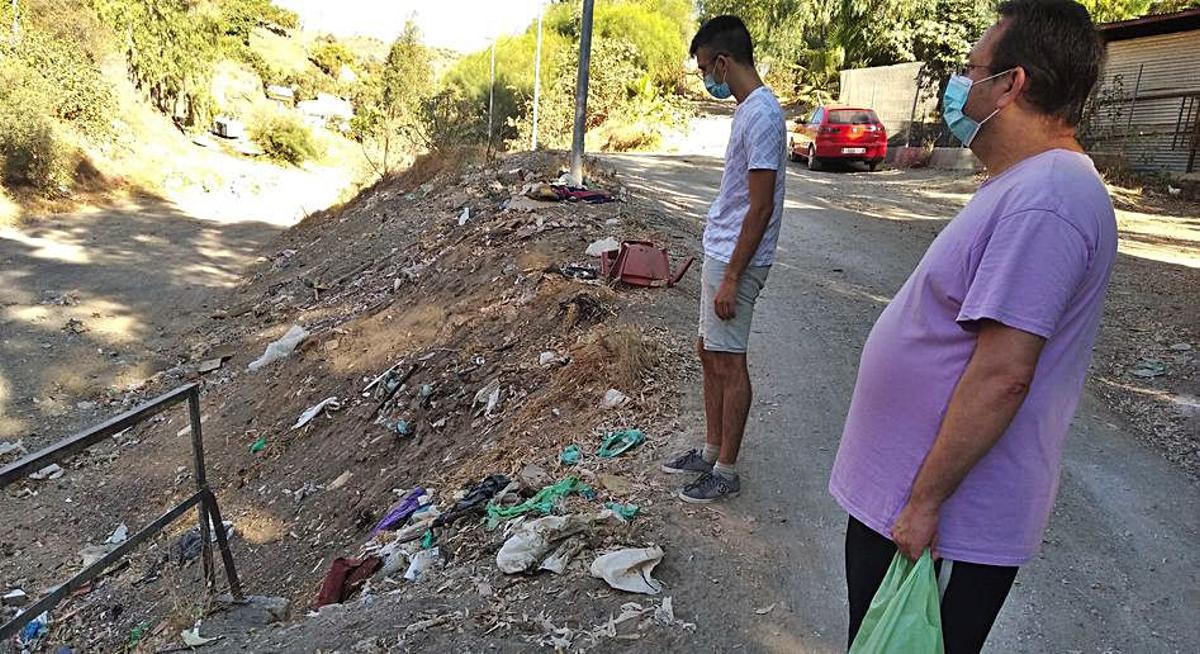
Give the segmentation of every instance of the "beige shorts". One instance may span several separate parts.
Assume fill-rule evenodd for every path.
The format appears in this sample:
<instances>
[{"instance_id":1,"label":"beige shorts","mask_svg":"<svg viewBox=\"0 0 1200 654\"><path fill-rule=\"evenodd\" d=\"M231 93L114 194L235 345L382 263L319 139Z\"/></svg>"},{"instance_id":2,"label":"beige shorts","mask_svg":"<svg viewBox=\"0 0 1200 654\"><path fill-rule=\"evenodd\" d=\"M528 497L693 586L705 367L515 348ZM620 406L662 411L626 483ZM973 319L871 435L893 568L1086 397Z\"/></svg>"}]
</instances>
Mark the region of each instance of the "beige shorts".
<instances>
[{"instance_id":1,"label":"beige shorts","mask_svg":"<svg viewBox=\"0 0 1200 654\"><path fill-rule=\"evenodd\" d=\"M740 353L747 351L753 313L757 299L766 282L770 267L747 267L739 279L735 317L729 320L722 320L715 313L714 301L728 265L706 255L703 263L701 285L701 297L698 335L703 338L705 351Z\"/></svg>"}]
</instances>

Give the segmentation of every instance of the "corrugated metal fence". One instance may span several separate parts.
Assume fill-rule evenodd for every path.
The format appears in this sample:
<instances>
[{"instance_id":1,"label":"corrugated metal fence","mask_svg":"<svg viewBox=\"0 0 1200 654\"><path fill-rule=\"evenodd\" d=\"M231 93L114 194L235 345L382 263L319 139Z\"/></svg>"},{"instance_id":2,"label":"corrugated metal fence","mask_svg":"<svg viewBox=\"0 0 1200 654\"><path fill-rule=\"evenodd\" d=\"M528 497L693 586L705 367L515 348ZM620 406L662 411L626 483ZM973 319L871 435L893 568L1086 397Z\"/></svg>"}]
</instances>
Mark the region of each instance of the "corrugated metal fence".
<instances>
[{"instance_id":1,"label":"corrugated metal fence","mask_svg":"<svg viewBox=\"0 0 1200 654\"><path fill-rule=\"evenodd\" d=\"M1187 173L1200 170L1200 61L1200 30L1112 42L1108 47L1108 63L1102 83L1094 100L1084 135L1091 151L1120 155L1135 169Z\"/></svg>"}]
</instances>

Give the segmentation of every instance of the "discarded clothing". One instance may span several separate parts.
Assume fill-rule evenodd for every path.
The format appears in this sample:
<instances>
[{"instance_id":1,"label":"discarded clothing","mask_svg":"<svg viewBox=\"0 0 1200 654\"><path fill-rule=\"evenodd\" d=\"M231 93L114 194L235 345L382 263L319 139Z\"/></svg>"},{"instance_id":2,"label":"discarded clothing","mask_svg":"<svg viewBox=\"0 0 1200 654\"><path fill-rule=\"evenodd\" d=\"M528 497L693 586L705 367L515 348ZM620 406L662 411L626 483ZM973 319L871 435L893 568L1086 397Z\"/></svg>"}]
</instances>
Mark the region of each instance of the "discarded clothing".
<instances>
[{"instance_id":1,"label":"discarded clothing","mask_svg":"<svg viewBox=\"0 0 1200 654\"><path fill-rule=\"evenodd\" d=\"M404 496L374 528L371 533L372 536L384 530L395 530L402 526L409 518L413 514L421 508L421 498L426 495L426 490L420 487L415 487Z\"/></svg>"},{"instance_id":2,"label":"discarded clothing","mask_svg":"<svg viewBox=\"0 0 1200 654\"><path fill-rule=\"evenodd\" d=\"M530 570L555 548L555 544L586 529L587 523L572 516L548 516L521 524L505 542L497 553L496 562L499 569L506 574L514 574Z\"/></svg>"},{"instance_id":3,"label":"discarded clothing","mask_svg":"<svg viewBox=\"0 0 1200 654\"><path fill-rule=\"evenodd\" d=\"M604 580L613 588L629 592L655 595L662 591L662 583L652 577L652 571L662 560L664 553L659 546L649 548L629 549L620 550L603 555L594 560L590 568L591 575Z\"/></svg>"},{"instance_id":4,"label":"discarded clothing","mask_svg":"<svg viewBox=\"0 0 1200 654\"><path fill-rule=\"evenodd\" d=\"M494 474L487 477L469 490L467 495L460 500L446 512L436 518L433 523L433 527L440 527L451 524L464 517L481 511L485 504L510 483L510 479L506 476L501 474Z\"/></svg>"},{"instance_id":5,"label":"discarded clothing","mask_svg":"<svg viewBox=\"0 0 1200 654\"><path fill-rule=\"evenodd\" d=\"M382 566L382 560L378 557L367 557L362 559L338 557L333 561L320 589L315 605L318 608L325 605L342 603L350 599L371 576L377 570Z\"/></svg>"},{"instance_id":6,"label":"discarded clothing","mask_svg":"<svg viewBox=\"0 0 1200 654\"><path fill-rule=\"evenodd\" d=\"M609 433L597 450L597 455L603 458L614 458L643 443L646 439L645 434L638 429L632 429Z\"/></svg>"},{"instance_id":7,"label":"discarded clothing","mask_svg":"<svg viewBox=\"0 0 1200 654\"><path fill-rule=\"evenodd\" d=\"M578 477L568 476L562 480L541 490L531 498L520 504L509 507L501 507L492 502L487 506L488 528L493 528L499 524L514 517L531 512L550 514L557 502L572 492L583 494L593 492L591 487L580 481Z\"/></svg>"}]
</instances>

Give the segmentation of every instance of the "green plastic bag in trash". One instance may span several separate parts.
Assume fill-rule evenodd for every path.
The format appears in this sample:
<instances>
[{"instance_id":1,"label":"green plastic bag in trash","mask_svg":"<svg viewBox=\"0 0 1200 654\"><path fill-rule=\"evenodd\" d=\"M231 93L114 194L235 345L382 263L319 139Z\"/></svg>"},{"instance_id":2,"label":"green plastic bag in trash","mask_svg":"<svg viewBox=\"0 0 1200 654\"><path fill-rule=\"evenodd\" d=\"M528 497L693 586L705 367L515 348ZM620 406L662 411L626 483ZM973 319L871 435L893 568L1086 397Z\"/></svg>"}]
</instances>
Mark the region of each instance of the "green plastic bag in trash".
<instances>
[{"instance_id":1,"label":"green plastic bag in trash","mask_svg":"<svg viewBox=\"0 0 1200 654\"><path fill-rule=\"evenodd\" d=\"M486 508L487 518L487 527L492 530L501 523L517 516L530 512L534 512L542 514L550 514L558 502L572 492L584 494L592 490L588 484L581 482L577 476L568 476L556 483L543 488L532 497L515 506L500 506L494 502L489 502Z\"/></svg>"},{"instance_id":2,"label":"green plastic bag in trash","mask_svg":"<svg viewBox=\"0 0 1200 654\"><path fill-rule=\"evenodd\" d=\"M849 650L849 654L880 654L903 653L943 654L944 647L940 616L940 601L931 553L927 549L915 563L897 552L880 586L870 604L860 628Z\"/></svg>"}]
</instances>

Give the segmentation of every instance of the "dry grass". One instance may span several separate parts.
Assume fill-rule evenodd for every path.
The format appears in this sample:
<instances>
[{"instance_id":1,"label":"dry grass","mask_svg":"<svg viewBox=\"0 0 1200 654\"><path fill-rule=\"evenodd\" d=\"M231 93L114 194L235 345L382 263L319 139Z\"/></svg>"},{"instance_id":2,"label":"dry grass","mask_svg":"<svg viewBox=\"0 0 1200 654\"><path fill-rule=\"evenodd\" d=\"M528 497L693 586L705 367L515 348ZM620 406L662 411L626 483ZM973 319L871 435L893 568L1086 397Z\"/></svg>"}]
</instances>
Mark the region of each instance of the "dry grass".
<instances>
[{"instance_id":1,"label":"dry grass","mask_svg":"<svg viewBox=\"0 0 1200 654\"><path fill-rule=\"evenodd\" d=\"M577 387L592 384L606 385L628 390L638 387L647 371L658 365L661 355L658 344L646 339L639 328L626 326L609 329L601 324L583 336L571 352L572 363L564 373L569 373L570 384Z\"/></svg>"}]
</instances>

